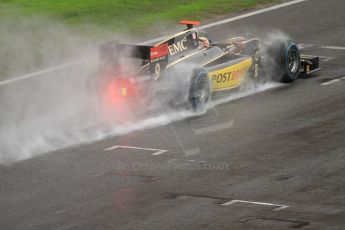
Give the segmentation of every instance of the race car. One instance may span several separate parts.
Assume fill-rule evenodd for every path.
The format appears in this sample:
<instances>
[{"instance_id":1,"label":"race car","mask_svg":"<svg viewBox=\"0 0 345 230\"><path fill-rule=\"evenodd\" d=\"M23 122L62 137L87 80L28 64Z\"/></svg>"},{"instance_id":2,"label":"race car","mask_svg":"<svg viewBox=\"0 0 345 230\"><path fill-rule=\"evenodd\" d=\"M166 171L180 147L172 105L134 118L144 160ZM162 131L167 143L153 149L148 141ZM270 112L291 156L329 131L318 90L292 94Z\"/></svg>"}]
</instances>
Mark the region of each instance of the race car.
<instances>
[{"instance_id":1,"label":"race car","mask_svg":"<svg viewBox=\"0 0 345 230\"><path fill-rule=\"evenodd\" d=\"M220 42L215 42L199 34L195 26L201 25L199 21L184 21L179 23L188 26L184 30L163 39L155 44L143 45L128 45L113 41L105 43L100 46L100 74L111 82L112 95L116 95L130 107L131 102L148 101L153 97L168 98L167 103L176 105L187 104L195 111L205 111L213 95L220 93L228 93L239 87L247 76L257 81L270 75L274 81L285 82L292 82L302 75L309 75L319 70L319 57L313 56L301 55L298 46L291 40L278 39L270 45L258 38L246 38L240 37L230 38Z\"/></svg>"}]
</instances>

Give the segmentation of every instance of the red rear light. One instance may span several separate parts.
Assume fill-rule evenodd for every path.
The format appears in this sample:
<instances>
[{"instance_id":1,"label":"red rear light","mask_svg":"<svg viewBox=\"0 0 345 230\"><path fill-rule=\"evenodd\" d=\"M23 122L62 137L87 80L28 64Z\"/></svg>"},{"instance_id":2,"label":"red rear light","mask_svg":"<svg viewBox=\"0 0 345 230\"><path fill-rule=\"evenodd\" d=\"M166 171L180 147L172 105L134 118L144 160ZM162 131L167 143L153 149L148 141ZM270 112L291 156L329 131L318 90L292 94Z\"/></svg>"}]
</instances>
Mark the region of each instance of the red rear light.
<instances>
[{"instance_id":1,"label":"red rear light","mask_svg":"<svg viewBox=\"0 0 345 230\"><path fill-rule=\"evenodd\" d=\"M135 85L131 84L129 80L128 79L124 79L118 78L120 79L113 80L109 82L106 86L105 95L104 94L107 104L118 106L124 103L128 103L130 100L134 100L136 95L137 95L137 91Z\"/></svg>"},{"instance_id":2,"label":"red rear light","mask_svg":"<svg viewBox=\"0 0 345 230\"><path fill-rule=\"evenodd\" d=\"M104 82L101 99L102 101L102 112L106 119L120 121L128 121L128 119L133 119L133 108L135 108L139 100L140 102L139 94L137 89L136 84L131 83L128 78L114 77L111 80L111 78L106 82Z\"/></svg>"},{"instance_id":3,"label":"red rear light","mask_svg":"<svg viewBox=\"0 0 345 230\"><path fill-rule=\"evenodd\" d=\"M127 79L120 79L116 80L114 85L115 87L116 92L121 96L125 97L132 96L136 94L136 91L134 85L130 83L131 82Z\"/></svg>"}]
</instances>

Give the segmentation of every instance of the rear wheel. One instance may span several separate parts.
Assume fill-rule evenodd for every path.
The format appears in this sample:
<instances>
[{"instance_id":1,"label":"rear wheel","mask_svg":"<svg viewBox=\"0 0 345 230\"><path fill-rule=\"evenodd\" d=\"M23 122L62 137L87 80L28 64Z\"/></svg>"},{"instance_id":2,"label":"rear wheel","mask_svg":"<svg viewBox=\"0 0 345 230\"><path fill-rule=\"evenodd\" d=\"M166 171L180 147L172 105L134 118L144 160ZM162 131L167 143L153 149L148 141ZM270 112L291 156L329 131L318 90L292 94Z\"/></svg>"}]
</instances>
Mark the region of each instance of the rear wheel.
<instances>
[{"instance_id":1,"label":"rear wheel","mask_svg":"<svg viewBox=\"0 0 345 230\"><path fill-rule=\"evenodd\" d=\"M204 111L206 110L208 105L211 98L211 86L210 79L209 79L207 71L203 69L196 69L193 74L191 81L189 93L189 101L194 111Z\"/></svg>"},{"instance_id":2,"label":"rear wheel","mask_svg":"<svg viewBox=\"0 0 345 230\"><path fill-rule=\"evenodd\" d=\"M249 74L250 78L254 81L255 87L257 87L258 83L262 81L262 79L259 79L259 72L261 69L261 43L257 40L253 40L245 44L245 46L242 52L244 54L252 57L252 65L250 69Z\"/></svg>"}]
</instances>

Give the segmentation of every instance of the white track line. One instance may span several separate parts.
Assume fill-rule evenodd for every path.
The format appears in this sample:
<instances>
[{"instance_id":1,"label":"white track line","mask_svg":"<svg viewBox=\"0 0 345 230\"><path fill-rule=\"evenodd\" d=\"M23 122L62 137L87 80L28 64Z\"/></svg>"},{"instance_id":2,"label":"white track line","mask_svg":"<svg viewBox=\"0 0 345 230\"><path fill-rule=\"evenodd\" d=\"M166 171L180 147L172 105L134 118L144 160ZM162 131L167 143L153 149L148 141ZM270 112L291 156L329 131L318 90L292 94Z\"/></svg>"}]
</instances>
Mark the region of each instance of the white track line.
<instances>
[{"instance_id":1,"label":"white track line","mask_svg":"<svg viewBox=\"0 0 345 230\"><path fill-rule=\"evenodd\" d=\"M298 44L299 49L311 48L315 46L314 44Z\"/></svg>"},{"instance_id":2,"label":"white track line","mask_svg":"<svg viewBox=\"0 0 345 230\"><path fill-rule=\"evenodd\" d=\"M326 86L340 81L340 79L334 79L332 80L331 80L321 84L322 86Z\"/></svg>"},{"instance_id":3,"label":"white track line","mask_svg":"<svg viewBox=\"0 0 345 230\"><path fill-rule=\"evenodd\" d=\"M154 151L154 153L150 154L156 156L157 156L162 154L168 151L168 150L155 149L149 148L136 147L130 146L124 146L116 145L105 149L103 150L107 151L114 150L120 148L134 149L139 150Z\"/></svg>"},{"instance_id":4,"label":"white track line","mask_svg":"<svg viewBox=\"0 0 345 230\"><path fill-rule=\"evenodd\" d=\"M227 23L250 17L256 15L272 11L289 6L297 4L308 1L309 0L293 0L295 1L290 1L285 3L273 6L255 11L244 14L230 18L220 21L212 23L199 27L201 29L209 28L212 27Z\"/></svg>"},{"instance_id":5,"label":"white track line","mask_svg":"<svg viewBox=\"0 0 345 230\"><path fill-rule=\"evenodd\" d=\"M207 161L193 160L179 159L174 159L176 158L169 160L169 162L178 161L192 162L201 163L211 163Z\"/></svg>"},{"instance_id":6,"label":"white track line","mask_svg":"<svg viewBox=\"0 0 345 230\"><path fill-rule=\"evenodd\" d=\"M205 127L197 129L192 128L194 129L193 130L196 135L200 135L210 133L219 131L230 128L233 126L234 121L232 120L231 120L227 122L214 125L212 125Z\"/></svg>"},{"instance_id":7,"label":"white track line","mask_svg":"<svg viewBox=\"0 0 345 230\"><path fill-rule=\"evenodd\" d=\"M298 46L300 49L311 48L315 48L313 47L323 49L340 50L345 50L345 47L343 46L337 46L323 45L307 44L298 44Z\"/></svg>"},{"instance_id":8,"label":"white track line","mask_svg":"<svg viewBox=\"0 0 345 230\"><path fill-rule=\"evenodd\" d=\"M16 77L11 78L7 80L2 81L0 82L0 86L12 83L18 81L33 77L37 76L51 72L53 72L57 70L66 68L68 67L79 63L83 61L81 60L77 60L79 61L75 61L64 64L50 68L42 70L24 75Z\"/></svg>"},{"instance_id":9,"label":"white track line","mask_svg":"<svg viewBox=\"0 0 345 230\"><path fill-rule=\"evenodd\" d=\"M327 62L331 60L335 59L335 57L323 56L316 55L320 58L320 63L322 61L323 62Z\"/></svg>"},{"instance_id":10,"label":"white track line","mask_svg":"<svg viewBox=\"0 0 345 230\"><path fill-rule=\"evenodd\" d=\"M198 27L198 29L204 29L217 26L220 25L231 22L246 18L253 16L271 11L273 11L282 8L293 5L308 1L309 0L295 0L285 3L281 4L258 10L233 17L216 22L205 25ZM142 43L140 44L152 43L157 42L166 37L167 36L163 36L163 37L156 38Z\"/></svg>"},{"instance_id":11,"label":"white track line","mask_svg":"<svg viewBox=\"0 0 345 230\"><path fill-rule=\"evenodd\" d=\"M279 211L283 209L285 209L289 207L288 205L282 205L270 203L262 202L245 201L243 200L232 200L230 201L222 204L220 205L226 206L236 203L244 203L260 205L269 206L274 206L278 207L272 210L274 211Z\"/></svg>"},{"instance_id":12,"label":"white track line","mask_svg":"<svg viewBox=\"0 0 345 230\"><path fill-rule=\"evenodd\" d=\"M341 81L342 80L345 80L345 77L341 77L341 78L334 79L323 83L320 85L325 86Z\"/></svg>"},{"instance_id":13,"label":"white track line","mask_svg":"<svg viewBox=\"0 0 345 230\"><path fill-rule=\"evenodd\" d=\"M258 10L230 18L198 27L200 29L204 29L217 26L223 24L235 21L253 16L282 8L293 5L308 1L309 0L294 0L285 3L273 6L263 9ZM56 70L62 69L80 62L81 61L76 61L51 68L24 75L22 76L14 77L10 79L0 82L0 86L7 84L13 83L14 82L32 77L41 75L45 73L52 72ZM140 44L142 44L149 43L159 41L165 37L167 36L161 36L163 37L156 38L145 42Z\"/></svg>"},{"instance_id":14,"label":"white track line","mask_svg":"<svg viewBox=\"0 0 345 230\"><path fill-rule=\"evenodd\" d=\"M341 50L345 50L345 47L341 46L328 46L324 45L326 46L321 46L320 48L326 49Z\"/></svg>"}]
</instances>

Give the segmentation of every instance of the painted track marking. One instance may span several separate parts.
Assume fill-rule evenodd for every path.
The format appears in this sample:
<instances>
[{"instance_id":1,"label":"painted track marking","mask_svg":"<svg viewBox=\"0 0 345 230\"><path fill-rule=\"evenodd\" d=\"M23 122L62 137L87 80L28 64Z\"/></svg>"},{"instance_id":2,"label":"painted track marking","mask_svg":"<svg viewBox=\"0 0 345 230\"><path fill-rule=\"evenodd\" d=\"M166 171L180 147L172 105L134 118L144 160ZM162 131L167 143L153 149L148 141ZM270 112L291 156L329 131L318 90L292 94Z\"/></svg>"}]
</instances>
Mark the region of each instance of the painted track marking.
<instances>
[{"instance_id":1,"label":"painted track marking","mask_svg":"<svg viewBox=\"0 0 345 230\"><path fill-rule=\"evenodd\" d=\"M318 56L320 58L320 62L327 62L331 60L335 59L335 57L331 57L327 56L315 55Z\"/></svg>"},{"instance_id":2,"label":"painted track marking","mask_svg":"<svg viewBox=\"0 0 345 230\"><path fill-rule=\"evenodd\" d=\"M322 86L326 86L340 81L340 79L334 79L329 81L328 81L321 84Z\"/></svg>"},{"instance_id":3,"label":"painted track marking","mask_svg":"<svg viewBox=\"0 0 345 230\"><path fill-rule=\"evenodd\" d=\"M109 151L114 150L120 148L133 149L140 150L153 151L155 152L150 155L156 156L160 155L168 151L168 150L157 149L147 148L140 147L128 146L114 145L116 146L114 146L104 149L105 151Z\"/></svg>"},{"instance_id":4,"label":"painted track marking","mask_svg":"<svg viewBox=\"0 0 345 230\"><path fill-rule=\"evenodd\" d=\"M258 10L230 18L198 27L200 29L204 29L212 27L231 22L246 18L278 9L293 5L308 1L309 0L294 0L288 2L273 6L263 9ZM72 62L54 67L47 69L46 69L32 73L27 74L22 76L14 77L10 79L0 82L0 86L3 85L9 84L17 81L26 79L32 77L41 75L45 73L52 72L56 70L68 67L82 61L81 59L80 61ZM159 41L163 39L168 36L163 36L158 38L156 38L139 44L142 44L151 43Z\"/></svg>"},{"instance_id":5,"label":"painted track marking","mask_svg":"<svg viewBox=\"0 0 345 230\"><path fill-rule=\"evenodd\" d=\"M301 49L310 48L314 47L314 44L298 44L298 48Z\"/></svg>"},{"instance_id":6,"label":"painted track marking","mask_svg":"<svg viewBox=\"0 0 345 230\"><path fill-rule=\"evenodd\" d=\"M341 77L341 78L334 79L323 83L320 85L325 86L338 82L340 82L341 80L345 80L345 77Z\"/></svg>"},{"instance_id":7,"label":"painted track marking","mask_svg":"<svg viewBox=\"0 0 345 230\"><path fill-rule=\"evenodd\" d=\"M227 23L239 20L246 18L264 13L293 5L308 1L309 0L295 0L291 1L273 6L266 8L254 11L240 15L226 19L216 22L205 25L198 27L198 29L205 29L213 27ZM157 42L163 39L168 37L169 35L168 36L164 36L157 38L141 43L139 43L143 45L145 44Z\"/></svg>"},{"instance_id":8,"label":"painted track marking","mask_svg":"<svg viewBox=\"0 0 345 230\"><path fill-rule=\"evenodd\" d=\"M191 160L183 159L178 159L174 158L170 160L169 161L169 162L180 161L186 162L201 163L210 163L212 162L198 160L189 159Z\"/></svg>"},{"instance_id":9,"label":"painted track marking","mask_svg":"<svg viewBox=\"0 0 345 230\"><path fill-rule=\"evenodd\" d=\"M226 202L220 205L226 206L231 205L235 203L243 203L259 205L269 206L273 206L278 207L272 210L274 211L279 211L283 209L285 209L289 207L288 205L283 205L270 203L262 202L257 202L241 200L232 200L228 202Z\"/></svg>"},{"instance_id":10,"label":"painted track marking","mask_svg":"<svg viewBox=\"0 0 345 230\"><path fill-rule=\"evenodd\" d=\"M230 128L233 126L234 121L232 120L229 121L224 123L222 123L218 124L209 126L203 128L195 129L193 127L193 133L194 131L195 135L200 135L215 132Z\"/></svg>"},{"instance_id":11,"label":"painted track marking","mask_svg":"<svg viewBox=\"0 0 345 230\"><path fill-rule=\"evenodd\" d=\"M337 50L341 50L339 51L345 50L345 47L343 46L336 46L324 45L308 44L298 44L298 46L300 49L313 48L326 49Z\"/></svg>"},{"instance_id":12,"label":"painted track marking","mask_svg":"<svg viewBox=\"0 0 345 230\"><path fill-rule=\"evenodd\" d=\"M320 48L325 49L342 50L345 50L345 47L341 46L320 46Z\"/></svg>"},{"instance_id":13,"label":"painted track marking","mask_svg":"<svg viewBox=\"0 0 345 230\"><path fill-rule=\"evenodd\" d=\"M66 68L82 62L84 60L79 60L75 61L67 63L61 65L46 69L31 73L16 77L11 78L0 82L0 86L12 83L29 78L39 76L47 73L56 71L57 70L64 69Z\"/></svg>"},{"instance_id":14,"label":"painted track marking","mask_svg":"<svg viewBox=\"0 0 345 230\"><path fill-rule=\"evenodd\" d=\"M212 27L227 23L250 17L253 16L271 11L297 4L308 1L309 0L294 0L288 2L273 6L259 10L258 10L241 15L230 18L220 21L212 23L199 27L201 29L209 28Z\"/></svg>"}]
</instances>

